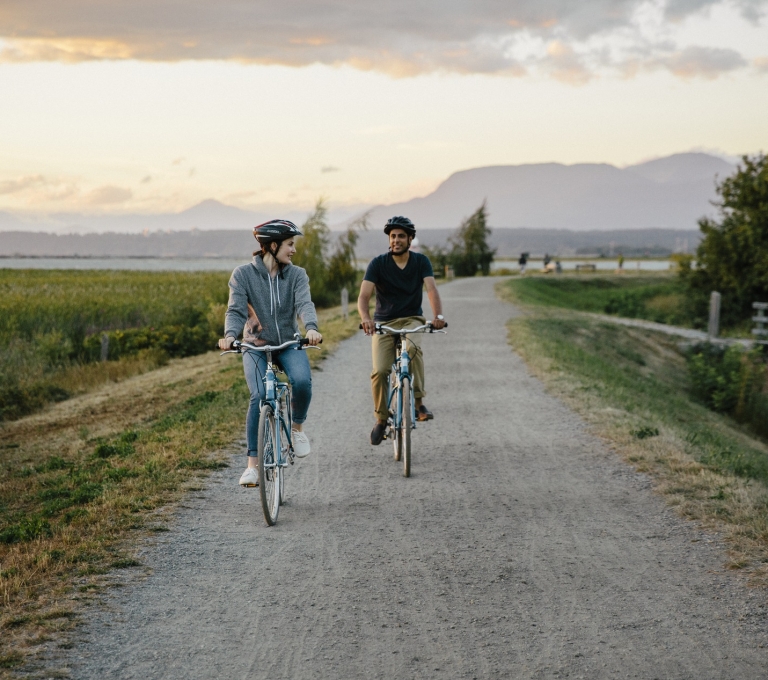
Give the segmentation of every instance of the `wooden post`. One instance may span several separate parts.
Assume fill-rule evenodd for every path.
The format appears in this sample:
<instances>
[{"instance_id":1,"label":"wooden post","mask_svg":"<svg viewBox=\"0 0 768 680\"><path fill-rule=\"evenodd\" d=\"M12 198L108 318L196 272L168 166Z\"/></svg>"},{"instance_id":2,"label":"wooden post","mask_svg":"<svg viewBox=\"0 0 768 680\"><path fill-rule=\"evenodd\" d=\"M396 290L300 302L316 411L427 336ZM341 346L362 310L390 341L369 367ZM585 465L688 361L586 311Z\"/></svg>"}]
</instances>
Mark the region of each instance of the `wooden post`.
<instances>
[{"instance_id":1,"label":"wooden post","mask_svg":"<svg viewBox=\"0 0 768 680\"><path fill-rule=\"evenodd\" d=\"M765 315L765 311L768 310L768 303L754 302L752 306L756 311L757 315L752 317L752 320L758 325L751 331L753 335L757 336L756 342L759 344L768 344L768 328L765 327L768 325L768 316Z\"/></svg>"},{"instance_id":2,"label":"wooden post","mask_svg":"<svg viewBox=\"0 0 768 680\"><path fill-rule=\"evenodd\" d=\"M106 333L102 333L101 340L101 361L104 362L108 360L109 346L109 337Z\"/></svg>"},{"instance_id":3,"label":"wooden post","mask_svg":"<svg viewBox=\"0 0 768 680\"><path fill-rule=\"evenodd\" d=\"M719 333L720 308L721 304L721 296L719 292L714 291L711 293L710 304L708 331L709 338L717 338Z\"/></svg>"},{"instance_id":4,"label":"wooden post","mask_svg":"<svg viewBox=\"0 0 768 680\"><path fill-rule=\"evenodd\" d=\"M341 301L342 315L344 320L347 320L348 316L348 312L349 296L348 291L345 286L341 291Z\"/></svg>"},{"instance_id":5,"label":"wooden post","mask_svg":"<svg viewBox=\"0 0 768 680\"><path fill-rule=\"evenodd\" d=\"M449 265L445 265L445 278L448 280L453 280L454 276L454 271L453 267Z\"/></svg>"}]
</instances>

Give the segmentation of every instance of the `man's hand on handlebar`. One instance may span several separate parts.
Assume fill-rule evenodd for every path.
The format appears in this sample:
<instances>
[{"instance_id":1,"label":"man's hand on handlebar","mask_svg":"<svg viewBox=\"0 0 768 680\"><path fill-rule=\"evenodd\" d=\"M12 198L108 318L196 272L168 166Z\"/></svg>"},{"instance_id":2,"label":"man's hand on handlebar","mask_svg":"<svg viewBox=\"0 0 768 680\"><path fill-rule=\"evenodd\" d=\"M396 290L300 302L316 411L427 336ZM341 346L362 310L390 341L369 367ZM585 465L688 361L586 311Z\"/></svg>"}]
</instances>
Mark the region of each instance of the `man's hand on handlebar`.
<instances>
[{"instance_id":1,"label":"man's hand on handlebar","mask_svg":"<svg viewBox=\"0 0 768 680\"><path fill-rule=\"evenodd\" d=\"M226 351L231 349L234 342L237 339L231 336L227 336L226 338L223 338L218 341L218 345L219 349Z\"/></svg>"},{"instance_id":2,"label":"man's hand on handlebar","mask_svg":"<svg viewBox=\"0 0 768 680\"><path fill-rule=\"evenodd\" d=\"M306 336L307 342L308 340L308 345L312 346L316 346L322 342L322 335L318 331L314 330L308 330Z\"/></svg>"},{"instance_id":3,"label":"man's hand on handlebar","mask_svg":"<svg viewBox=\"0 0 768 680\"><path fill-rule=\"evenodd\" d=\"M375 332L375 322L369 319L367 320L363 320L360 325L363 330L367 336L372 336Z\"/></svg>"},{"instance_id":4,"label":"man's hand on handlebar","mask_svg":"<svg viewBox=\"0 0 768 680\"><path fill-rule=\"evenodd\" d=\"M436 330L439 330L444 328L447 324L445 320L436 318L430 322L432 327Z\"/></svg>"}]
</instances>

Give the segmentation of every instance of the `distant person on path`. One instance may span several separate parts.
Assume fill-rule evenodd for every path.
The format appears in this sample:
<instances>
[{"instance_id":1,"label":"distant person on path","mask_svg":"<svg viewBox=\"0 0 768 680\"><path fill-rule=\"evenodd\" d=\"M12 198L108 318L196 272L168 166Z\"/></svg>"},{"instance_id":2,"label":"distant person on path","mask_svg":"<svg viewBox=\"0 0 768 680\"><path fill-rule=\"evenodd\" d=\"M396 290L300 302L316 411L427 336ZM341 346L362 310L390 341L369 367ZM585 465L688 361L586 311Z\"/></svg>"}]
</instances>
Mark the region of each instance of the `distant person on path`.
<instances>
[{"instance_id":1,"label":"distant person on path","mask_svg":"<svg viewBox=\"0 0 768 680\"><path fill-rule=\"evenodd\" d=\"M518 263L520 268L520 273L521 275L525 273L527 262L528 257L528 253L521 253Z\"/></svg>"},{"instance_id":2,"label":"distant person on path","mask_svg":"<svg viewBox=\"0 0 768 680\"><path fill-rule=\"evenodd\" d=\"M235 268L229 282L229 303L225 318L225 337L219 341L219 349L228 350L241 333L244 341L254 345L278 345L291 339L299 332L297 317L302 319L309 344L315 346L321 341L315 307L311 299L308 275L304 269L292 264L291 260L296 251L295 239L302 234L292 222L285 220L274 220L254 227L253 233L261 248L255 252L251 263ZM303 429L311 399L311 372L306 352L289 348L273 354L273 358L285 371L291 384L293 424L292 440L295 456L304 457L310 453L310 443ZM241 486L258 487L257 453L260 401L265 395L264 377L266 370L265 353L243 350L243 366L250 397L246 420L248 466L238 482Z\"/></svg>"},{"instance_id":3,"label":"distant person on path","mask_svg":"<svg viewBox=\"0 0 768 680\"><path fill-rule=\"evenodd\" d=\"M436 330L445 326L440 297L436 285L430 260L423 254L409 251L417 229L408 217L396 216L387 221L384 231L389 237L389 251L373 259L369 264L360 289L358 308L364 332L372 338L372 352L373 366L371 381L376 421L370 436L371 444L379 446L385 434L388 416L388 382L392 365L395 360L395 339L390 335L375 335L375 323L383 323L397 329L420 326L425 323L422 307L422 287L425 285L434 316L432 324ZM417 421L432 420L433 415L422 402L426 395L423 358L418 338L415 334L406 337L407 347L410 354ZM370 316L369 303L374 290L376 294L376 305L373 321Z\"/></svg>"},{"instance_id":4,"label":"distant person on path","mask_svg":"<svg viewBox=\"0 0 768 680\"><path fill-rule=\"evenodd\" d=\"M623 268L625 259L623 255L623 253L619 253L618 260L618 272L621 273L623 272Z\"/></svg>"}]
</instances>

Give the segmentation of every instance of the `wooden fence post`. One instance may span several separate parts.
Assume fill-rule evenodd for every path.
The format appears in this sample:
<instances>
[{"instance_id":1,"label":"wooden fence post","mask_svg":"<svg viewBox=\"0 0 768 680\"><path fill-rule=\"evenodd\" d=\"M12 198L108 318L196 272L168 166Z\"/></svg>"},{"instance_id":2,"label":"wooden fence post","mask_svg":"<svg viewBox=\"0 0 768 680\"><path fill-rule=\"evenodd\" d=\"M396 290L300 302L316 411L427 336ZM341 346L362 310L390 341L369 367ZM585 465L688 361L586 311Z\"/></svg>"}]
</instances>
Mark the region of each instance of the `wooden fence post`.
<instances>
[{"instance_id":1,"label":"wooden fence post","mask_svg":"<svg viewBox=\"0 0 768 680\"><path fill-rule=\"evenodd\" d=\"M101 361L104 362L108 360L109 348L109 337L106 333L102 333L101 340Z\"/></svg>"},{"instance_id":2,"label":"wooden fence post","mask_svg":"<svg viewBox=\"0 0 768 680\"><path fill-rule=\"evenodd\" d=\"M344 320L347 320L348 316L349 293L345 286L341 291L341 299L342 315Z\"/></svg>"},{"instance_id":3,"label":"wooden fence post","mask_svg":"<svg viewBox=\"0 0 768 680\"><path fill-rule=\"evenodd\" d=\"M757 315L752 317L752 320L758 325L751 331L753 335L757 336L756 343L761 344L768 344L768 328L766 328L766 324L768 324L768 316L765 315L765 311L768 310L768 303L754 302L752 306L757 311Z\"/></svg>"},{"instance_id":4,"label":"wooden fence post","mask_svg":"<svg viewBox=\"0 0 768 680\"><path fill-rule=\"evenodd\" d=\"M709 315L708 334L709 338L717 338L719 333L720 310L721 304L721 293L714 291L711 294Z\"/></svg>"}]
</instances>

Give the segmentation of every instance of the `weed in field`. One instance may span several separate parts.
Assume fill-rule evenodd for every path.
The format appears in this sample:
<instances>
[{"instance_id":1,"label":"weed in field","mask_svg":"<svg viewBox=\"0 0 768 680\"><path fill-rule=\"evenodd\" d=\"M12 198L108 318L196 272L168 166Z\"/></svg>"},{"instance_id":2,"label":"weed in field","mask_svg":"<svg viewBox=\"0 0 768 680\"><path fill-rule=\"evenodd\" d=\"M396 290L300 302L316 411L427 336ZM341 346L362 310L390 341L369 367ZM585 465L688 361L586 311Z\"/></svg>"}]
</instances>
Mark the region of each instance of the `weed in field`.
<instances>
[{"instance_id":1,"label":"weed in field","mask_svg":"<svg viewBox=\"0 0 768 680\"><path fill-rule=\"evenodd\" d=\"M658 428L654 427L645 426L637 429L630 430L630 434L637 439L646 439L650 437L654 437L659 436L659 432Z\"/></svg>"}]
</instances>

